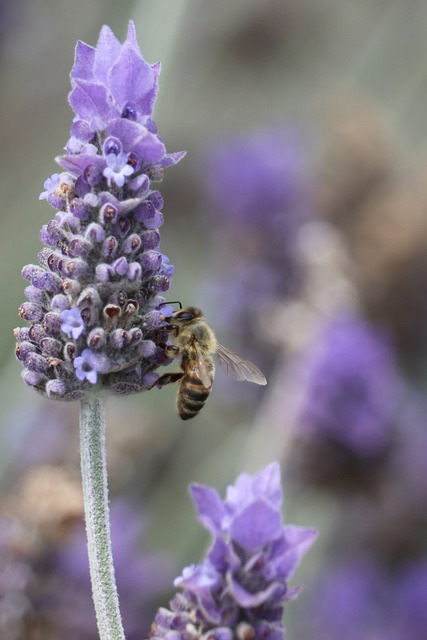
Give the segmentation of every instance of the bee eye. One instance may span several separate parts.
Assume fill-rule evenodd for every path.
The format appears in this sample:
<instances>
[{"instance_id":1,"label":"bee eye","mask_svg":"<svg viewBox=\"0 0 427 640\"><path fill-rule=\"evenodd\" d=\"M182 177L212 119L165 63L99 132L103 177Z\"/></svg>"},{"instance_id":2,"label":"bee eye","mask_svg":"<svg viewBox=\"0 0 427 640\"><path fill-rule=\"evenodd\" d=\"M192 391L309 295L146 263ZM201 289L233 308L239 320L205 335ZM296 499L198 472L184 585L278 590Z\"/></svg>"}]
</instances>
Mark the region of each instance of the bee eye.
<instances>
[{"instance_id":1,"label":"bee eye","mask_svg":"<svg viewBox=\"0 0 427 640\"><path fill-rule=\"evenodd\" d=\"M175 316L181 320L189 320L194 319L195 315L191 312L185 311L186 312L181 312Z\"/></svg>"}]
</instances>

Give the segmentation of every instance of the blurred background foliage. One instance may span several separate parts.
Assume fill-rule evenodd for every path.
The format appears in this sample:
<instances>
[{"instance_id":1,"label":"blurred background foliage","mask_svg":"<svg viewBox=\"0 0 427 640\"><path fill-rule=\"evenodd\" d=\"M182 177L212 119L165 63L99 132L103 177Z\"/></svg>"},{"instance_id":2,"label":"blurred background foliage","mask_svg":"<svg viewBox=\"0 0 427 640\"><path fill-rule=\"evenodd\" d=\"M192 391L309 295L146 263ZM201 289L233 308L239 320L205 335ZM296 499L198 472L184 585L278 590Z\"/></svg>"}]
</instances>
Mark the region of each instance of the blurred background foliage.
<instances>
[{"instance_id":1,"label":"blurred background foliage","mask_svg":"<svg viewBox=\"0 0 427 640\"><path fill-rule=\"evenodd\" d=\"M39 229L52 215L38 197L68 136L72 115L66 99L76 39L95 45L101 25L107 23L122 41L130 18L135 21L144 58L163 62L155 119L169 151L188 150L188 156L167 174L160 188L165 198L162 250L177 268L169 298L204 308L221 342L253 359L269 377L266 389L232 383L218 370L214 391L202 414L184 425L174 411L174 387L108 402L108 442L112 509L119 587L129 639L146 637L156 604L170 598L172 581L184 565L198 560L208 540L198 529L186 487L192 481L212 484L221 490L243 470L254 472L275 458L281 462L285 486L285 520L320 528L320 537L296 578L307 586L287 616L288 638L416 640L427 637L427 516L425 386L427 371L427 119L427 4L421 0L318 0L215 0L124 0L0 2L1 141L4 161L1 176L1 369L0 636L5 640L97 638L88 593L78 469L78 405L47 402L22 385L13 353L12 331L24 296L20 268L35 259L40 248Z\"/></svg>"}]
</instances>

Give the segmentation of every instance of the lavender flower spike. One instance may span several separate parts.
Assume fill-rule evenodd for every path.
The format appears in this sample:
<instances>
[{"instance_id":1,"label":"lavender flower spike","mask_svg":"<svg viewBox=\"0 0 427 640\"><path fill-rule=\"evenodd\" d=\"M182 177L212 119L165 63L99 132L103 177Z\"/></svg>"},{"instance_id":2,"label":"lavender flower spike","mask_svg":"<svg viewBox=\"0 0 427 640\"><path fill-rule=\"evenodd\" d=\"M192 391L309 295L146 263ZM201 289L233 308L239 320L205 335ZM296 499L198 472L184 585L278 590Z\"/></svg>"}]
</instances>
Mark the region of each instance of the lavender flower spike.
<instances>
[{"instance_id":1,"label":"lavender flower spike","mask_svg":"<svg viewBox=\"0 0 427 640\"><path fill-rule=\"evenodd\" d=\"M150 65L143 58L137 44L134 25L130 22L126 40L122 45L107 26L103 26L96 48L79 41L71 74L72 89L68 99L75 115L65 155L56 158L63 171L46 180L41 197L57 210L54 216L41 230L41 239L44 245L38 256L38 264L26 265L21 273L29 283L26 289L27 301L20 306L19 314L30 326L15 329L17 344L16 354L24 369L22 376L25 382L46 397L63 400L82 399L94 386L118 395L144 391L147 378L152 382L155 369L166 360L162 345L166 341L165 320L160 306L169 287L173 270L166 256L161 253L158 228L162 223L162 197L151 185L151 181L162 179L165 168L177 163L184 153L167 154L152 117L158 86L159 64Z\"/></svg>"},{"instance_id":2,"label":"lavender flower spike","mask_svg":"<svg viewBox=\"0 0 427 640\"><path fill-rule=\"evenodd\" d=\"M91 582L100 640L124 640L111 548L105 444L105 392L127 394L142 391L153 384L156 369L167 360L164 345L168 336L166 319L162 311L163 293L168 290L173 269L160 250L159 228L163 222L161 193L151 188L151 181L162 179L165 168L179 161L184 153L168 154L151 117L157 92L159 65L150 65L143 58L137 44L134 25L130 21L126 40L122 45L107 26L103 26L96 48L78 42L71 77L72 89L68 99L75 115L65 154L56 159L64 171L49 178L40 197L56 209L55 217L41 229L41 237L44 247L38 254L38 263L25 266L21 273L29 283L25 291L28 301L21 305L19 313L30 325L15 329L17 358L24 367L23 380L44 396L61 400L81 400L80 423L81 469Z\"/></svg>"},{"instance_id":3,"label":"lavender flower spike","mask_svg":"<svg viewBox=\"0 0 427 640\"><path fill-rule=\"evenodd\" d=\"M240 475L235 484L229 487L224 502L214 489L198 485L191 486L192 496L198 510L200 522L212 533L213 542L203 562L186 568L174 584L183 590L171 601L169 610L163 608L158 611L151 633L152 638L172 638L176 640L194 640L206 637L222 640L282 640L284 632L282 621L285 602L295 597L301 589L287 586L300 559L309 548L317 534L311 529L282 524L281 510L282 496L279 465L274 462L254 477L244 474Z\"/></svg>"}]
</instances>

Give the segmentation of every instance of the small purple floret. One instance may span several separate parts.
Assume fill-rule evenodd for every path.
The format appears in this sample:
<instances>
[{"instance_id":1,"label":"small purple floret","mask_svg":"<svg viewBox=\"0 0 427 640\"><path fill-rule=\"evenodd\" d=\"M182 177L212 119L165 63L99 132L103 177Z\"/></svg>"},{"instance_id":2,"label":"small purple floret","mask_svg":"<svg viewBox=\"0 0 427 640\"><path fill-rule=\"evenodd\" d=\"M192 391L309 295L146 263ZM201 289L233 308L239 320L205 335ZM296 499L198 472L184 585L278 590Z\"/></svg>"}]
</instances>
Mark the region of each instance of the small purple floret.
<instances>
[{"instance_id":1,"label":"small purple floret","mask_svg":"<svg viewBox=\"0 0 427 640\"><path fill-rule=\"evenodd\" d=\"M60 185L68 186L69 187L73 187L73 182L72 177L68 174L63 172L62 174L55 173L49 178L44 182L45 191L42 192L39 197L39 200L49 199L49 196L59 195L55 193L60 187Z\"/></svg>"},{"instance_id":2,"label":"small purple floret","mask_svg":"<svg viewBox=\"0 0 427 640\"><path fill-rule=\"evenodd\" d=\"M79 308L75 307L69 310L63 310L60 315L62 321L61 330L69 336L76 340L78 339L85 329L85 325L83 320L81 316L81 312Z\"/></svg>"},{"instance_id":3,"label":"small purple floret","mask_svg":"<svg viewBox=\"0 0 427 640\"><path fill-rule=\"evenodd\" d=\"M60 176L58 173L54 173L51 177L46 179L44 183L45 191L40 193L39 200L47 199L47 197L53 193L55 189L59 186L60 180Z\"/></svg>"},{"instance_id":4,"label":"small purple floret","mask_svg":"<svg viewBox=\"0 0 427 640\"><path fill-rule=\"evenodd\" d=\"M122 188L127 177L134 173L134 168L127 163L128 159L128 155L122 151L119 155L110 152L106 157L107 165L103 172L104 177L106 178L109 186L113 183Z\"/></svg>"},{"instance_id":5,"label":"small purple floret","mask_svg":"<svg viewBox=\"0 0 427 640\"><path fill-rule=\"evenodd\" d=\"M74 360L74 366L76 371L76 375L79 380L88 380L92 384L96 384L98 375L96 368L97 361L95 356L90 349L86 348L82 352L81 356L76 357Z\"/></svg>"}]
</instances>

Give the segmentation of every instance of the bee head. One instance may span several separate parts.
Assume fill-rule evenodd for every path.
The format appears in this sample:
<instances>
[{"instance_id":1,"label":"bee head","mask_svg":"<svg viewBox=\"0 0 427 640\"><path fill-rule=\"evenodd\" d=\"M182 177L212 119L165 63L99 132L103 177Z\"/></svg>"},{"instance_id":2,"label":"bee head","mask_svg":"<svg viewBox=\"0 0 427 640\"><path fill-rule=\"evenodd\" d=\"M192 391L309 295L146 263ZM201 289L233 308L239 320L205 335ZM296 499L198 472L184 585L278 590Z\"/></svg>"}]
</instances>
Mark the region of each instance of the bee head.
<instances>
[{"instance_id":1,"label":"bee head","mask_svg":"<svg viewBox=\"0 0 427 640\"><path fill-rule=\"evenodd\" d=\"M204 313L199 309L195 307L186 307L175 312L172 316L172 321L182 325L187 325L192 323L202 318Z\"/></svg>"}]
</instances>

